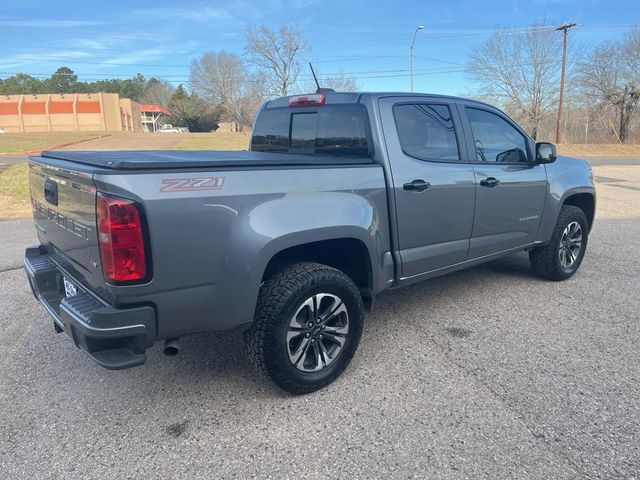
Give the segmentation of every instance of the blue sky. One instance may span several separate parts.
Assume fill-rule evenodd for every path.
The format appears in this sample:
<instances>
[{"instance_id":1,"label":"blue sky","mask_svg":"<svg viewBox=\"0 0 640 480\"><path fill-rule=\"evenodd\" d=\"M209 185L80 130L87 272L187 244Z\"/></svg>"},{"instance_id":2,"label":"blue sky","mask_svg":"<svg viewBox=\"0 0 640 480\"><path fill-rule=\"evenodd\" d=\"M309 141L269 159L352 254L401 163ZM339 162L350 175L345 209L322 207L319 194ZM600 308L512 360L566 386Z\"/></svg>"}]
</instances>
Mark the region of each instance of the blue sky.
<instances>
[{"instance_id":1,"label":"blue sky","mask_svg":"<svg viewBox=\"0 0 640 480\"><path fill-rule=\"evenodd\" d=\"M469 79L463 69L469 47L486 39L495 28L522 28L541 21L549 23L578 22L579 26L572 34L572 42L589 46L607 39L620 38L632 22L640 22L640 8L636 0L603 1L593 0L463 1L431 1L409 0L398 2L319 0L272 0L182 1L153 0L91 2L80 0L50 2L46 1L21 0L3 5L0 15L1 44L0 49L0 79L19 72L48 76L60 65L70 66L84 80L130 76L138 72L165 78L175 84L188 83L189 61L206 51L227 49L242 54L245 27L253 23L274 27L282 23L297 23L305 32L312 46L311 60L322 75L330 76L341 70L356 77L362 90L409 90L409 47L417 24L426 27L417 36L415 51L415 90L447 94L463 94L470 91Z\"/></svg>"}]
</instances>

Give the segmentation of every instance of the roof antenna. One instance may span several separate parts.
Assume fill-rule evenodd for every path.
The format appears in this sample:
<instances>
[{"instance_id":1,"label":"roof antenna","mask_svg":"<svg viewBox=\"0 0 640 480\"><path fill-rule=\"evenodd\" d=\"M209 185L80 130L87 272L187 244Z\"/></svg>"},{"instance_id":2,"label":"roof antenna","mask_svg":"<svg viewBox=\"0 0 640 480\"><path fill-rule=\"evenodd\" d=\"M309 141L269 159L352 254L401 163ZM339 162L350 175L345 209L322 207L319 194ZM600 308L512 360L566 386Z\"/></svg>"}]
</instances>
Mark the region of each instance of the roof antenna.
<instances>
[{"instance_id":1,"label":"roof antenna","mask_svg":"<svg viewBox=\"0 0 640 480\"><path fill-rule=\"evenodd\" d=\"M317 87L316 93L329 92L335 92L335 90L328 88L324 88L320 87L320 85L316 75L313 67L311 63L309 61L309 66Z\"/></svg>"}]
</instances>

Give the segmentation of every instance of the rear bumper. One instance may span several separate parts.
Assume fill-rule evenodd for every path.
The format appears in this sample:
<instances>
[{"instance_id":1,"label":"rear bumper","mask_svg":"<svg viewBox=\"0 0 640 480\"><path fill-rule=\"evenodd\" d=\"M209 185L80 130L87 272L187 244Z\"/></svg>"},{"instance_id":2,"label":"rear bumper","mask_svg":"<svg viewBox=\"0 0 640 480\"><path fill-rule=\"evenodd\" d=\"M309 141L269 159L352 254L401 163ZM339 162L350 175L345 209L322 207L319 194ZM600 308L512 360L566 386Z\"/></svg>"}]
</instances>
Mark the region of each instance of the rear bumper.
<instances>
[{"instance_id":1,"label":"rear bumper","mask_svg":"<svg viewBox=\"0 0 640 480\"><path fill-rule=\"evenodd\" d=\"M48 257L45 245L26 248L24 266L34 295L53 318L57 332L65 331L79 348L83 349L92 359L102 366L109 369L123 369L143 364L146 360L145 349L155 341L155 310L149 306L142 306L122 309L112 307L78 285L78 295L65 297L63 278L74 280Z\"/></svg>"}]
</instances>

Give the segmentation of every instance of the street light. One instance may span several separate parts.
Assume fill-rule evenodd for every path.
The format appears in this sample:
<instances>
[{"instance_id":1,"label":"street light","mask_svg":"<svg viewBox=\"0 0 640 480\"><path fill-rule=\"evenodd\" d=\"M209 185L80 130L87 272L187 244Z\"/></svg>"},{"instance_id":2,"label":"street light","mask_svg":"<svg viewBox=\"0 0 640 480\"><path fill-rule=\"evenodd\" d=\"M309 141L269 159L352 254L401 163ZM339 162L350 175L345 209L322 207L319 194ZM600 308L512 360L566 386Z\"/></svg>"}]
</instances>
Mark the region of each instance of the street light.
<instances>
[{"instance_id":1,"label":"street light","mask_svg":"<svg viewBox=\"0 0 640 480\"><path fill-rule=\"evenodd\" d=\"M425 27L421 25L416 28L410 50L410 67L411 75L410 73L411 81L411 92L415 91L414 90L413 81L413 55L415 42L418 31L423 29Z\"/></svg>"}]
</instances>

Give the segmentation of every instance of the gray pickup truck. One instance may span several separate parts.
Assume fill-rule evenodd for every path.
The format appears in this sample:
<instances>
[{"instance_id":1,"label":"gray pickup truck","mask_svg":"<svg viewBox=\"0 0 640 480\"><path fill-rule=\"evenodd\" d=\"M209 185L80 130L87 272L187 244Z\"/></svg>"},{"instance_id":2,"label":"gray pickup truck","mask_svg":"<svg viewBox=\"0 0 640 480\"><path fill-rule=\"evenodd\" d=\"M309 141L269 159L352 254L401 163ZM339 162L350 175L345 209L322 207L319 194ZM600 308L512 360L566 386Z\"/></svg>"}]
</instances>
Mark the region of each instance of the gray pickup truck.
<instances>
[{"instance_id":1,"label":"gray pickup truck","mask_svg":"<svg viewBox=\"0 0 640 480\"><path fill-rule=\"evenodd\" d=\"M527 250L534 274L552 280L568 280L581 265L595 213L595 193L591 167L582 160L558 157L553 144L535 143L512 119L496 108L480 102L445 96L397 93L320 93L275 99L264 104L255 122L249 152L191 151L45 152L29 159L30 187L39 245L27 248L24 262L33 293L51 315L57 332L64 331L101 366L117 370L145 363L145 349L164 339L166 354L177 353L180 335L242 328L252 361L278 386L291 393L308 393L328 384L344 371L354 354L361 335L365 310L371 309L378 293Z\"/></svg>"}]
</instances>

